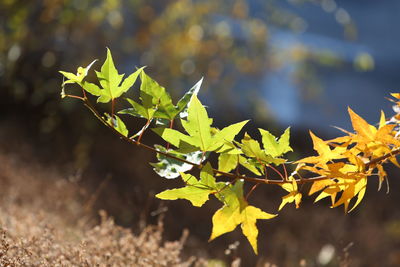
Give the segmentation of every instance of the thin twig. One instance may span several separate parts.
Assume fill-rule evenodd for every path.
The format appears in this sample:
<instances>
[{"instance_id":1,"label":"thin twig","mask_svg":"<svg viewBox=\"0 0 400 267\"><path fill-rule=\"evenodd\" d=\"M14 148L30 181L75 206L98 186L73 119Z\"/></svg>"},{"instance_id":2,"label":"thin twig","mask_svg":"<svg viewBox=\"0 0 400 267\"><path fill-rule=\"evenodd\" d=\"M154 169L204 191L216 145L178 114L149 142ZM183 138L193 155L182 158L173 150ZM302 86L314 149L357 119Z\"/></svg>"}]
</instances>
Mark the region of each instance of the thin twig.
<instances>
[{"instance_id":1,"label":"thin twig","mask_svg":"<svg viewBox=\"0 0 400 267\"><path fill-rule=\"evenodd\" d=\"M285 177L283 176L281 172L280 172L275 168L269 164L267 166L273 170L281 177L282 181L286 181Z\"/></svg>"},{"instance_id":2,"label":"thin twig","mask_svg":"<svg viewBox=\"0 0 400 267\"><path fill-rule=\"evenodd\" d=\"M151 122L151 120L149 119L147 119L146 123L142 129L142 131L141 131L139 136L136 142L136 143L140 144L140 142L144 133Z\"/></svg>"},{"instance_id":3,"label":"thin twig","mask_svg":"<svg viewBox=\"0 0 400 267\"><path fill-rule=\"evenodd\" d=\"M284 174L285 178L285 181L287 181L288 177L287 169L286 168L285 163L281 164L283 165Z\"/></svg>"},{"instance_id":4,"label":"thin twig","mask_svg":"<svg viewBox=\"0 0 400 267\"><path fill-rule=\"evenodd\" d=\"M260 185L258 183L254 185L253 186L247 194L245 198L246 202L247 201L252 192Z\"/></svg>"},{"instance_id":5,"label":"thin twig","mask_svg":"<svg viewBox=\"0 0 400 267\"><path fill-rule=\"evenodd\" d=\"M84 101L86 100L82 97L74 95L64 94L64 97L68 97L78 99L82 101Z\"/></svg>"}]
</instances>

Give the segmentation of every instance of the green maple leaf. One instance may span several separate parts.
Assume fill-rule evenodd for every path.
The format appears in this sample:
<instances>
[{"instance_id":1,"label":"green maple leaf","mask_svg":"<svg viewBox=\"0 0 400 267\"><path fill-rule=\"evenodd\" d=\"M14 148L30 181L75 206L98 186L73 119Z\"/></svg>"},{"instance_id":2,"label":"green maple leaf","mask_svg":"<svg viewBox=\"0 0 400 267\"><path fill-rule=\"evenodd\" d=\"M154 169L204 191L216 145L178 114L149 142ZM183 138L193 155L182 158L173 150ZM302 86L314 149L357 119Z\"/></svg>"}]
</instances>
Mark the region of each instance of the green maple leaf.
<instances>
[{"instance_id":1,"label":"green maple leaf","mask_svg":"<svg viewBox=\"0 0 400 267\"><path fill-rule=\"evenodd\" d=\"M182 133L176 130L165 128L157 128L153 130L160 135L163 139L179 148L190 145L195 150L199 149L204 152L207 151L217 151L228 142L232 142L234 138L248 121L241 122L228 126L212 135L211 125L212 121L208 116L207 111L198 99L196 95L193 95L192 99L188 108L188 113L187 120L181 120L181 123L188 135Z\"/></svg>"},{"instance_id":2,"label":"green maple leaf","mask_svg":"<svg viewBox=\"0 0 400 267\"><path fill-rule=\"evenodd\" d=\"M124 74L119 74L115 67L111 53L107 47L107 57L101 68L100 72L96 71L96 74L102 87L103 88L98 88L99 96L97 101L103 103L107 103L112 100L117 98L130 89L133 85L144 68L140 68L130 75L122 82ZM92 89L98 86L91 84Z\"/></svg>"},{"instance_id":3,"label":"green maple leaf","mask_svg":"<svg viewBox=\"0 0 400 267\"><path fill-rule=\"evenodd\" d=\"M154 106L147 107L138 103L132 99L128 98L125 99L128 101L131 106L131 108L125 109L118 112L120 114L127 114L136 117L141 117L150 120L152 119L157 108L158 107Z\"/></svg>"},{"instance_id":4,"label":"green maple leaf","mask_svg":"<svg viewBox=\"0 0 400 267\"><path fill-rule=\"evenodd\" d=\"M170 95L165 88L160 85L143 71L139 74L142 82L140 89L140 98L143 104L140 104L131 99L127 99L131 106L131 108L125 109L119 112L121 114L128 114L137 117L142 117L148 119L156 118L160 122L166 125L185 109L188 105L193 95L197 94L201 85L201 80L193 87L178 101L177 105L174 105Z\"/></svg>"},{"instance_id":5,"label":"green maple leaf","mask_svg":"<svg viewBox=\"0 0 400 267\"><path fill-rule=\"evenodd\" d=\"M262 137L262 140L265 152L267 155L271 155L273 157L279 157L286 153L290 151L293 151L291 147L290 146L289 140L290 136L290 127L285 130L285 131L277 141L276 137L267 131L262 129L259 129L260 133Z\"/></svg>"},{"instance_id":6,"label":"green maple leaf","mask_svg":"<svg viewBox=\"0 0 400 267\"><path fill-rule=\"evenodd\" d=\"M239 155L235 154L223 153L221 153L218 158L218 170L221 171L225 172L229 172L236 168L239 162Z\"/></svg>"},{"instance_id":7,"label":"green maple leaf","mask_svg":"<svg viewBox=\"0 0 400 267\"><path fill-rule=\"evenodd\" d=\"M93 61L85 68L81 67L78 67L77 72L77 74L71 73L69 72L59 71L67 80L63 82L63 85L71 83L76 83L80 85L82 85L83 80L87 75L89 70L92 66L97 60L97 59Z\"/></svg>"},{"instance_id":8,"label":"green maple leaf","mask_svg":"<svg viewBox=\"0 0 400 267\"><path fill-rule=\"evenodd\" d=\"M95 85L86 81L83 81L86 76L87 76L88 72L92 66L97 60L92 61L86 68L82 67L78 67L77 72L77 74L71 73L69 72L59 71L67 80L64 81L62 85L62 91L61 96L64 97L65 93L64 88L66 84L71 84L76 83L90 93L94 95L100 95L100 89Z\"/></svg>"},{"instance_id":9,"label":"green maple leaf","mask_svg":"<svg viewBox=\"0 0 400 267\"><path fill-rule=\"evenodd\" d=\"M263 148L262 150L258 141L253 139L246 133L240 145L241 148L244 154L248 157L253 158L264 163L268 164L272 163L276 165L279 165L285 162L286 160L281 158L275 157L266 152ZM262 167L261 170L263 172Z\"/></svg>"},{"instance_id":10,"label":"green maple leaf","mask_svg":"<svg viewBox=\"0 0 400 267\"><path fill-rule=\"evenodd\" d=\"M216 183L210 163L207 163L201 171L200 176L200 180L197 180L197 178L189 174L181 173L181 176L186 185L185 187L167 190L164 191L156 195L156 197L164 200L168 200L185 199L190 201L193 206L200 207L209 199L209 195L217 191L225 185L222 182Z\"/></svg>"},{"instance_id":11,"label":"green maple leaf","mask_svg":"<svg viewBox=\"0 0 400 267\"><path fill-rule=\"evenodd\" d=\"M258 230L255 222L259 219L273 219L276 215L267 213L255 207L248 204L243 197L243 181L237 181L234 186L228 187L217 194L217 196L224 204L224 206L215 212L212 219L213 225L212 233L210 239L210 241L218 237L219 236L232 231L240 224L243 233L248 240L256 254L258 253L257 239L258 235Z\"/></svg>"}]
</instances>

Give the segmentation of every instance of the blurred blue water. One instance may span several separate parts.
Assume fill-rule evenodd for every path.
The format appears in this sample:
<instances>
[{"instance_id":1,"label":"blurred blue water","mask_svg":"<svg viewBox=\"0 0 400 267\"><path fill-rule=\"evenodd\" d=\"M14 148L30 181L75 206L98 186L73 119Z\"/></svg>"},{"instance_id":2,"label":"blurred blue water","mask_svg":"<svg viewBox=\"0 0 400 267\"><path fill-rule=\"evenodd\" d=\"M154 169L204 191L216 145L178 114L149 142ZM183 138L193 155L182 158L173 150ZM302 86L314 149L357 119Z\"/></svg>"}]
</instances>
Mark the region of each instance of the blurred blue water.
<instances>
[{"instance_id":1,"label":"blurred blue water","mask_svg":"<svg viewBox=\"0 0 400 267\"><path fill-rule=\"evenodd\" d=\"M342 58L345 64L338 68L320 68L317 72L317 76L322 83L324 89L316 101L309 101L304 98L296 84L292 80L293 73L302 66L288 63L272 74L266 75L262 82L262 93L276 118L282 126L289 125L308 128L318 131L322 131L329 135L335 134L336 130L330 127L330 125L351 129L346 110L348 105L371 123L378 121L380 108L391 114L391 105L385 98L391 92L400 91L400 1L392 0L382 1L329 1L335 3L336 11L326 12L319 6L312 4L294 5L282 3L282 6L303 17L308 25L307 30L300 35L284 29L275 28L271 31L272 45L288 53L292 46L300 44L312 51L324 51L328 49ZM335 15L340 7L347 11L356 25L358 33L357 39L353 41L347 40L343 35L343 28L335 19ZM374 58L374 69L366 72L357 71L353 66L354 61L358 54L367 52Z\"/></svg>"}]
</instances>

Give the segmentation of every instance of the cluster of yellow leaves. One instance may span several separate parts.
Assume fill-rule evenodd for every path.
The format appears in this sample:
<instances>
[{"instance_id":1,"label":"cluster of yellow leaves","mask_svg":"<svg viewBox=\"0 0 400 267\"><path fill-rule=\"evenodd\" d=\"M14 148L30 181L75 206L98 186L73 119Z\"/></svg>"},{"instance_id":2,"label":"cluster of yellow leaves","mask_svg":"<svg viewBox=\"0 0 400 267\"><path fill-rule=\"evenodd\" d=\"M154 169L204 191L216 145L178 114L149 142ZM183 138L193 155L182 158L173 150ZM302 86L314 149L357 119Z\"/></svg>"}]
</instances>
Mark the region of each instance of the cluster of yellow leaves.
<instances>
[{"instance_id":1,"label":"cluster of yellow leaves","mask_svg":"<svg viewBox=\"0 0 400 267\"><path fill-rule=\"evenodd\" d=\"M309 192L309 195L319 192L315 202L327 197L331 198L332 207L343 205L346 212L350 212L360 203L366 192L367 180L369 176L377 174L379 177L380 187L382 183L386 178L386 173L382 165L388 160L400 168L395 156L400 146L400 142L397 137L397 130L395 129L398 123L391 123L387 121L382 111L380 121L378 128L369 124L361 117L349 108L348 110L354 131L353 133L342 130L348 135L325 141L319 138L310 132L314 146L314 150L318 152L318 156L313 156L302 159L296 162L303 165L299 168L319 175L320 179L316 177ZM355 199L355 203L349 211L350 201ZM400 94L391 94L399 100ZM298 189L293 186L293 191ZM398 106L400 102L396 102Z\"/></svg>"}]
</instances>

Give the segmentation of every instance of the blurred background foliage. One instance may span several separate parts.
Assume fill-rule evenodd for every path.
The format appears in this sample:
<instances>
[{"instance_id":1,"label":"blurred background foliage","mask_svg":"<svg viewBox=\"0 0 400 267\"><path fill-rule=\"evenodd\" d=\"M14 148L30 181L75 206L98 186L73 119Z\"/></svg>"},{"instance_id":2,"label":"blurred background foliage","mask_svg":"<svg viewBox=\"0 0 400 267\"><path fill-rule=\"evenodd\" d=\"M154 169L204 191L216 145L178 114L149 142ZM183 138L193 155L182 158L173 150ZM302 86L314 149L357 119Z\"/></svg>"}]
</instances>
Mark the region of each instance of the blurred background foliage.
<instances>
[{"instance_id":1,"label":"blurred background foliage","mask_svg":"<svg viewBox=\"0 0 400 267\"><path fill-rule=\"evenodd\" d=\"M60 102L58 97L61 79L58 70L73 71L77 66L86 65L95 58L102 58L105 54L105 46L110 47L116 59L117 65L124 72L129 72L136 66L146 65L153 76L177 96L202 76L206 77L205 91L211 103L225 103L217 106L224 112L235 112L238 106L255 111L261 119L269 118L267 106L256 97L260 79L271 71L281 68L283 64L294 62L303 65L292 75L300 85L318 85L314 73L315 64L336 65L341 61L339 56L329 52L315 53L300 45L292 46L289 52L272 46L270 40L270 33L272 26L288 29L298 34L306 30L308 22L272 1L222 1L196 1L186 0L164 1L120 0L92 1L88 0L49 0L31 1L5 0L0 3L0 67L2 107L22 107L27 110L34 109L40 132L49 134L61 126L66 117L61 117L61 113L77 112L76 102L68 101ZM354 26L351 20L343 21L345 33L353 38L355 34ZM86 127L88 121L83 121L82 127ZM361 59L363 66L369 63Z\"/></svg>"}]
</instances>

